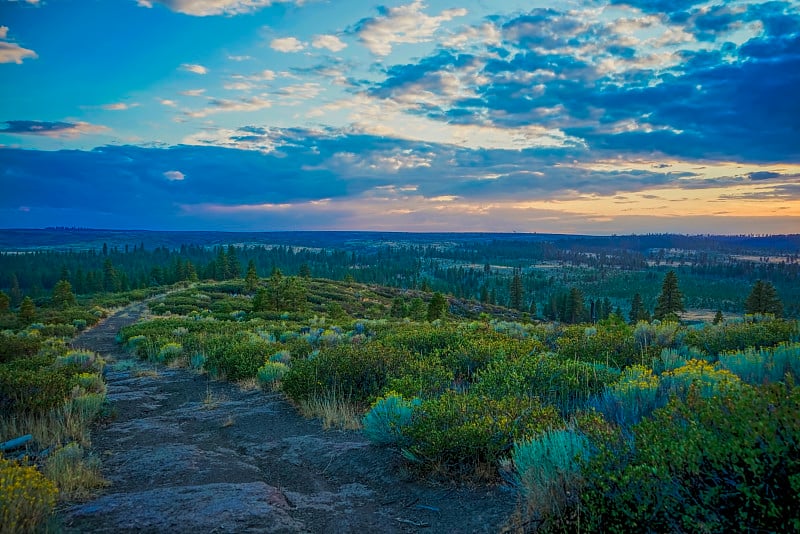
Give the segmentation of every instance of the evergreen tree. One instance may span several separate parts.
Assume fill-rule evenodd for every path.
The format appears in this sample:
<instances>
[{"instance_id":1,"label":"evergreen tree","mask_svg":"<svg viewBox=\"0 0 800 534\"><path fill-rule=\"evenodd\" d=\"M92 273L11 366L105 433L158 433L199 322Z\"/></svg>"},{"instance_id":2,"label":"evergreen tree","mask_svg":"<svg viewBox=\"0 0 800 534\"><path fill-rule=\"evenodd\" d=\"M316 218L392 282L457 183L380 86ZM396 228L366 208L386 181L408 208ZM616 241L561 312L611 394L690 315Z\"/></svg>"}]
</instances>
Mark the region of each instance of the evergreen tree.
<instances>
[{"instance_id":1,"label":"evergreen tree","mask_svg":"<svg viewBox=\"0 0 800 534\"><path fill-rule=\"evenodd\" d=\"M267 300L268 302L267 290L264 288L259 288L253 300L252 304L253 312L258 312L267 310Z\"/></svg>"},{"instance_id":2,"label":"evergreen tree","mask_svg":"<svg viewBox=\"0 0 800 534\"><path fill-rule=\"evenodd\" d=\"M401 318L407 316L407 310L406 306L405 301L401 296L398 296L393 299L393 301L390 313L392 317Z\"/></svg>"},{"instance_id":3,"label":"evergreen tree","mask_svg":"<svg viewBox=\"0 0 800 534\"><path fill-rule=\"evenodd\" d=\"M23 297L22 293L16 273L13 273L11 279L11 285L9 293L10 300L11 302L11 306L16 308L22 301Z\"/></svg>"},{"instance_id":4,"label":"evergreen tree","mask_svg":"<svg viewBox=\"0 0 800 534\"><path fill-rule=\"evenodd\" d=\"M21 302L18 316L20 323L26 326L34 322L36 315L36 309L35 305L33 301L30 297L26 296Z\"/></svg>"},{"instance_id":5,"label":"evergreen tree","mask_svg":"<svg viewBox=\"0 0 800 534\"><path fill-rule=\"evenodd\" d=\"M572 287L565 302L564 318L567 322L575 324L581 322L584 318L585 312L584 301L584 297L580 289Z\"/></svg>"},{"instance_id":6,"label":"evergreen tree","mask_svg":"<svg viewBox=\"0 0 800 534\"><path fill-rule=\"evenodd\" d=\"M307 263L302 263L299 268L298 275L302 278L307 278L305 279L311 278L311 270Z\"/></svg>"},{"instance_id":7,"label":"evergreen tree","mask_svg":"<svg viewBox=\"0 0 800 534\"><path fill-rule=\"evenodd\" d=\"M191 282L197 282L199 279L198 274L194 265L191 261L187 261L186 266L187 280Z\"/></svg>"},{"instance_id":8,"label":"evergreen tree","mask_svg":"<svg viewBox=\"0 0 800 534\"><path fill-rule=\"evenodd\" d=\"M447 306L447 301L443 295L439 292L433 293L433 295L428 305L426 319L431 322L444 317Z\"/></svg>"},{"instance_id":9,"label":"evergreen tree","mask_svg":"<svg viewBox=\"0 0 800 534\"><path fill-rule=\"evenodd\" d=\"M259 279L256 268L255 262L251 259L248 263L246 276L245 277L245 290L251 293L255 291L258 287Z\"/></svg>"},{"instance_id":10,"label":"evergreen tree","mask_svg":"<svg viewBox=\"0 0 800 534\"><path fill-rule=\"evenodd\" d=\"M235 247L232 245L228 246L227 256L228 274L229 278L241 278L241 265L237 255Z\"/></svg>"},{"instance_id":11,"label":"evergreen tree","mask_svg":"<svg viewBox=\"0 0 800 534\"><path fill-rule=\"evenodd\" d=\"M110 258L106 258L104 262L102 283L104 291L111 292L115 292L119 290L119 280L116 271Z\"/></svg>"},{"instance_id":12,"label":"evergreen tree","mask_svg":"<svg viewBox=\"0 0 800 534\"><path fill-rule=\"evenodd\" d=\"M629 315L630 323L635 324L641 321L649 321L650 317L649 313L646 308L645 308L640 294L636 293L633 298Z\"/></svg>"},{"instance_id":13,"label":"evergreen tree","mask_svg":"<svg viewBox=\"0 0 800 534\"><path fill-rule=\"evenodd\" d=\"M533 296L532 296L528 311L531 317L536 317L537 311L537 305L535 300Z\"/></svg>"},{"instance_id":14,"label":"evergreen tree","mask_svg":"<svg viewBox=\"0 0 800 534\"><path fill-rule=\"evenodd\" d=\"M217 280L226 280L232 277L228 261L228 257L223 247L220 247L217 254L217 257L214 263L214 278Z\"/></svg>"},{"instance_id":15,"label":"evergreen tree","mask_svg":"<svg viewBox=\"0 0 800 534\"><path fill-rule=\"evenodd\" d=\"M685 311L683 303L683 296L678 286L678 279L676 273L671 270L666 274L662 284L662 290L658 297L654 315L655 319L662 320L678 320L678 313Z\"/></svg>"},{"instance_id":16,"label":"evergreen tree","mask_svg":"<svg viewBox=\"0 0 800 534\"><path fill-rule=\"evenodd\" d=\"M749 314L772 314L776 317L781 317L783 312L783 306L775 288L772 283L757 280L745 302L745 312Z\"/></svg>"},{"instance_id":17,"label":"evergreen tree","mask_svg":"<svg viewBox=\"0 0 800 534\"><path fill-rule=\"evenodd\" d=\"M489 299L489 295L487 286L483 283L480 288L480 294L479 299L481 303L488 303Z\"/></svg>"},{"instance_id":18,"label":"evergreen tree","mask_svg":"<svg viewBox=\"0 0 800 534\"><path fill-rule=\"evenodd\" d=\"M55 284L52 294L52 300L54 305L59 308L64 309L76 305L76 298L72 291L72 287L69 281L63 279Z\"/></svg>"},{"instance_id":19,"label":"evergreen tree","mask_svg":"<svg viewBox=\"0 0 800 534\"><path fill-rule=\"evenodd\" d=\"M10 299L8 295L0 290L0 313L4 313L10 311Z\"/></svg>"},{"instance_id":20,"label":"evergreen tree","mask_svg":"<svg viewBox=\"0 0 800 534\"><path fill-rule=\"evenodd\" d=\"M420 297L416 297L411 300L409 308L409 316L412 320L417 321L421 321L425 319L426 315L426 309L424 301Z\"/></svg>"},{"instance_id":21,"label":"evergreen tree","mask_svg":"<svg viewBox=\"0 0 800 534\"><path fill-rule=\"evenodd\" d=\"M509 290L510 298L510 307L514 309L520 310L522 309L524 297L523 292L523 286L519 269L515 269Z\"/></svg>"},{"instance_id":22,"label":"evergreen tree","mask_svg":"<svg viewBox=\"0 0 800 534\"><path fill-rule=\"evenodd\" d=\"M722 312L721 310L717 310L713 320L713 324L717 325L720 324L724 321L724 317Z\"/></svg>"}]
</instances>

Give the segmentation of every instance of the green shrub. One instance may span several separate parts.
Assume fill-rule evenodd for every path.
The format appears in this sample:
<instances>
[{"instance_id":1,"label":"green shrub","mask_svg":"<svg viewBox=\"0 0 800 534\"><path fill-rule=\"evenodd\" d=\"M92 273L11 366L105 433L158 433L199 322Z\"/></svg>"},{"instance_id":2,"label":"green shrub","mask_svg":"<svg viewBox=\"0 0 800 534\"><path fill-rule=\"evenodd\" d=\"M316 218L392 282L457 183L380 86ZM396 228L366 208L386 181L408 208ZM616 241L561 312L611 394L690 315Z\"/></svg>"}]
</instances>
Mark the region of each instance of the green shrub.
<instances>
[{"instance_id":1,"label":"green shrub","mask_svg":"<svg viewBox=\"0 0 800 534\"><path fill-rule=\"evenodd\" d=\"M64 355L56 358L55 365L58 367L73 367L83 372L101 373L105 364L104 360L100 356L93 352L88 350L79 349L70 351Z\"/></svg>"},{"instance_id":2,"label":"green shrub","mask_svg":"<svg viewBox=\"0 0 800 534\"><path fill-rule=\"evenodd\" d=\"M384 391L390 375L395 375L400 361L408 356L404 353L376 343L368 343L363 345L342 345L323 348L315 358L303 360L294 360L291 368L282 380L282 390L291 398L297 402L306 401L312 398L335 394L341 398L357 404L368 404Z\"/></svg>"},{"instance_id":3,"label":"green shrub","mask_svg":"<svg viewBox=\"0 0 800 534\"><path fill-rule=\"evenodd\" d=\"M783 343L777 347L756 349L751 348L741 351L719 354L719 367L730 371L739 377L742 381L755 385L784 380L786 372L792 372L796 378L800 378L797 372L800 368L800 344L793 344Z\"/></svg>"},{"instance_id":4,"label":"green shrub","mask_svg":"<svg viewBox=\"0 0 800 534\"><path fill-rule=\"evenodd\" d=\"M369 440L379 445L401 445L405 444L402 433L403 429L410 425L414 408L420 404L420 400L415 398L408 401L395 392L390 392L385 396L377 399L362 420L363 431Z\"/></svg>"},{"instance_id":5,"label":"green shrub","mask_svg":"<svg viewBox=\"0 0 800 534\"><path fill-rule=\"evenodd\" d=\"M205 367L215 376L225 376L228 380L236 381L255 377L260 367L265 363L267 356L271 351L271 344L258 337L246 332L240 332L239 334L221 339L218 344L207 351Z\"/></svg>"},{"instance_id":6,"label":"green shrub","mask_svg":"<svg viewBox=\"0 0 800 534\"><path fill-rule=\"evenodd\" d=\"M739 323L728 323L716 325L707 325L701 329L691 330L687 333L685 340L686 345L697 347L712 356L717 356L723 353L744 350L750 347L758 348L775 346L783 342L790 342L798 333L798 322L773 318L759 319L751 317L746 321Z\"/></svg>"},{"instance_id":7,"label":"green shrub","mask_svg":"<svg viewBox=\"0 0 800 534\"><path fill-rule=\"evenodd\" d=\"M183 346L179 343L169 342L162 346L157 355L155 356L154 361L158 363L165 364L170 362L180 357L183 353Z\"/></svg>"},{"instance_id":8,"label":"green shrub","mask_svg":"<svg viewBox=\"0 0 800 534\"><path fill-rule=\"evenodd\" d=\"M472 387L473 392L496 399L517 395L537 397L564 410L572 409L586 401L589 397L602 391L605 385L615 380L619 375L619 371L597 364L580 361L561 361L551 354L531 354L515 359L508 359L494 362L478 374L476 382Z\"/></svg>"},{"instance_id":9,"label":"green shrub","mask_svg":"<svg viewBox=\"0 0 800 534\"><path fill-rule=\"evenodd\" d=\"M18 366L13 363L0 365L0 412L8 414L37 414L44 413L51 409L62 405L69 395L73 385L71 377L75 369L70 368L53 368L49 366L40 366L32 369L27 366Z\"/></svg>"},{"instance_id":10,"label":"green shrub","mask_svg":"<svg viewBox=\"0 0 800 534\"><path fill-rule=\"evenodd\" d=\"M746 386L708 398L692 393L685 400L675 396L667 406L654 412L653 417L633 427L633 441L605 443L583 471L586 482L582 496L581 528L587 531L622 532L795 532L800 530L800 508L796 503L800 489L800 388L779 384L756 388Z\"/></svg>"},{"instance_id":11,"label":"green shrub","mask_svg":"<svg viewBox=\"0 0 800 534\"><path fill-rule=\"evenodd\" d=\"M0 458L0 529L5 533L19 533L34 532L41 528L47 519L53 512L58 491L54 483L47 479L33 467L25 466Z\"/></svg>"},{"instance_id":12,"label":"green shrub","mask_svg":"<svg viewBox=\"0 0 800 534\"><path fill-rule=\"evenodd\" d=\"M727 370L719 369L714 365L702 360L689 360L686 364L662 375L662 379L667 390L671 393L676 394L682 398L687 398L691 387L696 388L699 394L704 397L709 397L717 395L724 389L737 388L740 384L738 377Z\"/></svg>"},{"instance_id":13,"label":"green shrub","mask_svg":"<svg viewBox=\"0 0 800 534\"><path fill-rule=\"evenodd\" d=\"M42 340L39 336L35 337L17 334L16 335L8 332L0 332L0 364L19 358L34 356L39 350L42 344Z\"/></svg>"},{"instance_id":14,"label":"green shrub","mask_svg":"<svg viewBox=\"0 0 800 534\"><path fill-rule=\"evenodd\" d=\"M510 453L514 442L536 436L548 428L556 428L564 424L554 406L542 406L538 399L511 397L497 400L481 396L447 391L440 398L424 401L414 410L411 424L402 430L403 437L409 441L409 445L403 449L405 456L423 468L445 477L492 478L497 476L497 461Z\"/></svg>"},{"instance_id":15,"label":"green shrub","mask_svg":"<svg viewBox=\"0 0 800 534\"><path fill-rule=\"evenodd\" d=\"M287 365L279 362L267 361L257 370L257 378L260 385L271 390L283 377L289 369Z\"/></svg>"},{"instance_id":16,"label":"green shrub","mask_svg":"<svg viewBox=\"0 0 800 534\"><path fill-rule=\"evenodd\" d=\"M415 358L400 360L396 376L390 378L386 387L386 391L393 391L401 395L405 398L411 398L418 397L424 399L437 397L453 386L455 380L453 371L446 368L437 357L423 357Z\"/></svg>"}]
</instances>

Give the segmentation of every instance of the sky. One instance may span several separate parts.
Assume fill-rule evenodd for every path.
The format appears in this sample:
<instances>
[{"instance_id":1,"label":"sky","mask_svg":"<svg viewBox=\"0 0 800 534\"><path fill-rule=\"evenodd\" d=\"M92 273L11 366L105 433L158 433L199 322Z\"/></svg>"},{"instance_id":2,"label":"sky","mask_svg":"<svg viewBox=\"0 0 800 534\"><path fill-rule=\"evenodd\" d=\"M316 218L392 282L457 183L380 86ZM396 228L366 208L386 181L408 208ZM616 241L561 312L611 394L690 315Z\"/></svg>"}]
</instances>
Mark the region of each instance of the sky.
<instances>
[{"instance_id":1,"label":"sky","mask_svg":"<svg viewBox=\"0 0 800 534\"><path fill-rule=\"evenodd\" d=\"M612 234L663 232L698 234L800 234L800 1L591 0L587 1L451 0L0 0L0 228L32 228L52 226L128 229L268 231L287 230L471 231Z\"/></svg>"}]
</instances>

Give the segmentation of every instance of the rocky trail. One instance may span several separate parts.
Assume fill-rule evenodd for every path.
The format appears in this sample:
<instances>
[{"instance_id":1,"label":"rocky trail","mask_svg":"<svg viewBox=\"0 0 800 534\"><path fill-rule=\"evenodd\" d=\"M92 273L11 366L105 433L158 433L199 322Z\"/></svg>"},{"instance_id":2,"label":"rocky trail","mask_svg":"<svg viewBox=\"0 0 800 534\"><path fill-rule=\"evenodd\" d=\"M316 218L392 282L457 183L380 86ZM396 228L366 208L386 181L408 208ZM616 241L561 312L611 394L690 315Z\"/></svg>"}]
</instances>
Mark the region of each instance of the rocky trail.
<instances>
[{"instance_id":1,"label":"rocky trail","mask_svg":"<svg viewBox=\"0 0 800 534\"><path fill-rule=\"evenodd\" d=\"M77 338L72 345L100 352L109 361L106 377L109 398L116 414L112 421L92 431L93 451L102 459L104 475L112 484L93 500L69 506L61 511L62 522L68 532L179 532L372 533L415 532L446 533L498 532L513 510L515 497L499 488L472 488L424 485L405 476L397 454L371 445L356 431L323 430L318 420L304 420L280 394L244 389L230 383L211 381L204 375L185 369L157 367L136 360L114 343L117 330L136 321L146 310L145 304L133 304Z\"/></svg>"}]
</instances>

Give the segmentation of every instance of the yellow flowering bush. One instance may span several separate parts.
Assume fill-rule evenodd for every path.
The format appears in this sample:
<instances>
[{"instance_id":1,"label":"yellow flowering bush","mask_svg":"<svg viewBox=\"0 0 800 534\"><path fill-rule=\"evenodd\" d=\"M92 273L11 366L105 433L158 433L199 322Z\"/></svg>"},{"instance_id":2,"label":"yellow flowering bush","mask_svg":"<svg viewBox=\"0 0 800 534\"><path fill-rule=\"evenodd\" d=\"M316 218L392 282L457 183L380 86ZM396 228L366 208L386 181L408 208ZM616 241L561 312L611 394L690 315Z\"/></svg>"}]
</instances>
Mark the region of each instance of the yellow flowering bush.
<instances>
[{"instance_id":1,"label":"yellow flowering bush","mask_svg":"<svg viewBox=\"0 0 800 534\"><path fill-rule=\"evenodd\" d=\"M22 466L14 462L0 459L0 524L3 532L15 533L32 531L38 526L42 524L52 512L55 504L58 491L55 484L46 478L33 467Z\"/></svg>"}]
</instances>

